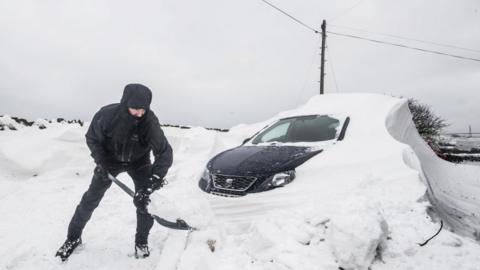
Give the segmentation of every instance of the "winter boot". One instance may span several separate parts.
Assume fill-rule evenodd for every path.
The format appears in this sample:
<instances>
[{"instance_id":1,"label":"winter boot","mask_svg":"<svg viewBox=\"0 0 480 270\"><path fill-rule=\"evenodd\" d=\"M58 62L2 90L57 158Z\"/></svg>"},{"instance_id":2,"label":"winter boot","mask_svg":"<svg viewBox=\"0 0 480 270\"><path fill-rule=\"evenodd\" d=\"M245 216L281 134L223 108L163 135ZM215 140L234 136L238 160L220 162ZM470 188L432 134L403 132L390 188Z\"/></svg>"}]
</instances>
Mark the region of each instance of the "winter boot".
<instances>
[{"instance_id":1,"label":"winter boot","mask_svg":"<svg viewBox=\"0 0 480 270\"><path fill-rule=\"evenodd\" d=\"M137 259L140 258L145 258L149 256L150 254L149 247L148 249L148 244L135 244L135 256Z\"/></svg>"},{"instance_id":2,"label":"winter boot","mask_svg":"<svg viewBox=\"0 0 480 270\"><path fill-rule=\"evenodd\" d=\"M67 239L61 247L60 247L55 256L59 256L60 257L62 261L66 261L78 245L80 245L82 242L81 238L78 238L73 240Z\"/></svg>"}]
</instances>

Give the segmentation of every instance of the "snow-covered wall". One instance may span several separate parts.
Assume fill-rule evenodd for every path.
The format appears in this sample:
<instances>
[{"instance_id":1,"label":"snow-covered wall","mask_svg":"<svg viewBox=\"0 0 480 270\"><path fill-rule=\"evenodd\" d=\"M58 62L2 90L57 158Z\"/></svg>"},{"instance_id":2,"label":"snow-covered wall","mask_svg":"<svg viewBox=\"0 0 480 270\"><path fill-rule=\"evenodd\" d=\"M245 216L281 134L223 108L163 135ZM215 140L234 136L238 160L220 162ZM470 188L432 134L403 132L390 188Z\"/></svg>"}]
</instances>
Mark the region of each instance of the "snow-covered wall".
<instances>
[{"instance_id":1,"label":"snow-covered wall","mask_svg":"<svg viewBox=\"0 0 480 270\"><path fill-rule=\"evenodd\" d=\"M413 151L409 149L405 149L404 156L406 163L416 169L422 172L425 181L428 187L429 198L440 216L455 232L473 237L480 241L480 166L476 166L465 164L457 164L446 161L437 157L435 154L419 135L415 127L406 101L400 101L392 110L387 119L386 124L388 129L392 136L401 142L409 145Z\"/></svg>"}]
</instances>

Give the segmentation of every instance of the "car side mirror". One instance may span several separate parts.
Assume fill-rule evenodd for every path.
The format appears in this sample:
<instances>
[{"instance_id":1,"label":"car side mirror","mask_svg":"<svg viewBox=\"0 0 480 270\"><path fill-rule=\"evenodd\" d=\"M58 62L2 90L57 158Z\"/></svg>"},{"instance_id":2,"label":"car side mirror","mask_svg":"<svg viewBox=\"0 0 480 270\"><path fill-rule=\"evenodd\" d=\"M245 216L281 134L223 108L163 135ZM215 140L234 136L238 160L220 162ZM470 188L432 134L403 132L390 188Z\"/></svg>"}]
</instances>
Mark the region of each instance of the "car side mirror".
<instances>
[{"instance_id":1,"label":"car side mirror","mask_svg":"<svg viewBox=\"0 0 480 270\"><path fill-rule=\"evenodd\" d=\"M252 139L250 138L246 138L242 143L242 145L246 143Z\"/></svg>"}]
</instances>

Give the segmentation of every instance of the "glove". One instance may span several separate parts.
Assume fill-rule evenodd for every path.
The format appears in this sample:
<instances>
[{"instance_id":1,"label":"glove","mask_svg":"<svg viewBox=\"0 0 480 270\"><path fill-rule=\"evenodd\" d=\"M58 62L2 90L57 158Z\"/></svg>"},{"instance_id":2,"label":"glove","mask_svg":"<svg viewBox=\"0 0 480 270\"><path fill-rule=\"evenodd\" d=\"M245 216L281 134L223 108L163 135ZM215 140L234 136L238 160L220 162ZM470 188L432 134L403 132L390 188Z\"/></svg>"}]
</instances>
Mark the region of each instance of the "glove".
<instances>
[{"instance_id":1,"label":"glove","mask_svg":"<svg viewBox=\"0 0 480 270\"><path fill-rule=\"evenodd\" d=\"M102 165L98 163L94 170L94 174L99 177L103 179L108 179L108 172L106 168Z\"/></svg>"},{"instance_id":2,"label":"glove","mask_svg":"<svg viewBox=\"0 0 480 270\"><path fill-rule=\"evenodd\" d=\"M141 212L148 213L147 207L148 205L151 201L149 197L149 195L152 193L144 189L140 189L135 193L134 197L133 202L137 209L139 209Z\"/></svg>"},{"instance_id":3,"label":"glove","mask_svg":"<svg viewBox=\"0 0 480 270\"><path fill-rule=\"evenodd\" d=\"M150 184L150 188L147 189L150 194L157 190L158 190L168 183L166 181L166 180L162 178L155 174L154 174L149 178Z\"/></svg>"}]
</instances>

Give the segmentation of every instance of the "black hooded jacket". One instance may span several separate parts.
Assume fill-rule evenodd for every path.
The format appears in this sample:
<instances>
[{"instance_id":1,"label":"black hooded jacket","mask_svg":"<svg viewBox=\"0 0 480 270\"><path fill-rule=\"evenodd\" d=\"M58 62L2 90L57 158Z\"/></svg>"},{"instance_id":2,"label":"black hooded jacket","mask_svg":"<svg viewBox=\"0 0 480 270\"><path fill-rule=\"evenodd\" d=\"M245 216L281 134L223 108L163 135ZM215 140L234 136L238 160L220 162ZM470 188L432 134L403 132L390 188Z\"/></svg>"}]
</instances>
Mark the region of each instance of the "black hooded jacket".
<instances>
[{"instance_id":1,"label":"black hooded jacket","mask_svg":"<svg viewBox=\"0 0 480 270\"><path fill-rule=\"evenodd\" d=\"M172 163L172 149L167 140L160 126L158 119L154 113L150 108L152 97L152 92L147 87L140 84L130 84L125 87L122 98L120 103L111 104L103 107L95 114L86 135L87 144L96 163L108 166L118 164L134 164L149 159L152 150L155 158L152 169L152 173L158 175L163 179ZM145 109L145 114L139 118L132 116L128 111L128 107L137 109L141 108Z\"/></svg>"}]
</instances>

